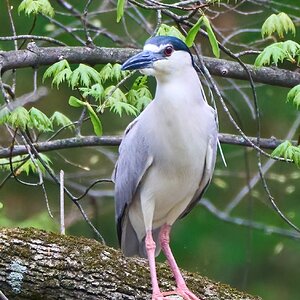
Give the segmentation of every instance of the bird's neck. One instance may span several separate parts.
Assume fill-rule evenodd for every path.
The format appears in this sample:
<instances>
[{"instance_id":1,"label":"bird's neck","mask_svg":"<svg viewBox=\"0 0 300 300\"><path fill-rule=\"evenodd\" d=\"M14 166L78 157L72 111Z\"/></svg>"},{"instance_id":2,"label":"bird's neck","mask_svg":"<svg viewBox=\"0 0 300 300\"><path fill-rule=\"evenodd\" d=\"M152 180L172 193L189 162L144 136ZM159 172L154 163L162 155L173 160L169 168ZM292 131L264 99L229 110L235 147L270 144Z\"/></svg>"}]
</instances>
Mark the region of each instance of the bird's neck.
<instances>
[{"instance_id":1,"label":"bird's neck","mask_svg":"<svg viewBox=\"0 0 300 300\"><path fill-rule=\"evenodd\" d=\"M178 73L167 76L156 76L157 83L156 94L155 100L156 99L164 105L169 105L167 104L176 105L201 105L205 103L205 101L202 92L202 86L197 74L194 69L188 69Z\"/></svg>"}]
</instances>

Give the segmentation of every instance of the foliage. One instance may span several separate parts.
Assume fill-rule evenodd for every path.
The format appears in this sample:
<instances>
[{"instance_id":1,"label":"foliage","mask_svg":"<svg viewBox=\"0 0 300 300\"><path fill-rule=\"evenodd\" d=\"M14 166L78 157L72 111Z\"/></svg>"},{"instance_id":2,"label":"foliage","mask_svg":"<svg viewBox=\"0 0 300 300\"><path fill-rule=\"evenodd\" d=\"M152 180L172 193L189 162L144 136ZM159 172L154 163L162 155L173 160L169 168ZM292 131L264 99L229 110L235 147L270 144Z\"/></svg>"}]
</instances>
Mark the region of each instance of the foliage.
<instances>
[{"instance_id":1,"label":"foliage","mask_svg":"<svg viewBox=\"0 0 300 300\"><path fill-rule=\"evenodd\" d=\"M300 106L300 84L299 84L297 85L290 90L287 95L287 101L289 102L293 102L293 103L297 108L298 110Z\"/></svg>"},{"instance_id":2,"label":"foliage","mask_svg":"<svg viewBox=\"0 0 300 300\"><path fill-rule=\"evenodd\" d=\"M300 66L300 44L292 40L288 40L281 42L275 42L264 48L262 52L257 56L254 65L258 67L265 65L275 64L275 66L286 61L288 61L297 66ZM278 34L279 38L284 38L284 34L286 34L290 31L295 36L296 32L295 25L289 16L283 12L277 14L273 14L266 19L262 26L261 31L263 37L269 37L275 32ZM287 157L295 162L295 164L299 166L299 160L297 147L295 148L287 143L283 143L275 149L272 155L275 156L275 153L279 153L279 156ZM300 85L297 85L288 92L287 98L287 102L292 102L296 107L298 109L300 105Z\"/></svg>"},{"instance_id":3,"label":"foliage","mask_svg":"<svg viewBox=\"0 0 300 300\"><path fill-rule=\"evenodd\" d=\"M186 38L186 44L190 47L192 46L201 26L204 25L205 28L209 39L210 44L212 48L213 53L218 59L220 56L220 51L217 39L211 26L210 23L209 19L204 15L202 15L195 24L189 31Z\"/></svg>"},{"instance_id":4,"label":"foliage","mask_svg":"<svg viewBox=\"0 0 300 300\"><path fill-rule=\"evenodd\" d=\"M264 65L269 65L273 63L277 66L279 62L284 62L282 61L287 60L293 63L300 64L300 46L298 43L291 40L286 40L288 41L274 43L266 47L258 56L255 61L255 66L260 67Z\"/></svg>"},{"instance_id":5,"label":"foliage","mask_svg":"<svg viewBox=\"0 0 300 300\"><path fill-rule=\"evenodd\" d=\"M300 146L293 146L290 141L285 141L275 148L273 152L272 151L272 156L274 157L278 156L279 157L283 157L287 160L291 160L295 163L298 168L300 168Z\"/></svg>"},{"instance_id":6,"label":"foliage","mask_svg":"<svg viewBox=\"0 0 300 300\"><path fill-rule=\"evenodd\" d=\"M70 119L60 112L56 112L49 118L48 116L38 109L33 107L28 111L25 107L20 106L11 111L6 107L2 108L0 111L0 125L5 123L9 125L14 129L18 129L23 130L30 129L37 130L38 133L53 131L53 126L56 125L67 126L71 129L74 127Z\"/></svg>"},{"instance_id":7,"label":"foliage","mask_svg":"<svg viewBox=\"0 0 300 300\"><path fill-rule=\"evenodd\" d=\"M72 70L69 64L66 60L61 60L48 68L44 73L43 80L49 77L53 77L52 84L59 88L64 81L74 90L80 93L82 99L81 100L74 96L69 97L69 103L72 107L81 108L85 107L88 113L96 135L101 136L103 132L101 120L96 113L103 113L105 109L109 109L120 116L124 113L135 116L144 109L147 104L151 101L151 94L147 88L145 79L140 81L141 84L135 83L134 87L125 94L119 86L108 84L114 81L118 82L126 77L131 72L122 71L120 64L107 64L98 72L93 68L84 64L80 64L75 70ZM91 101L93 98L93 104Z\"/></svg>"},{"instance_id":8,"label":"foliage","mask_svg":"<svg viewBox=\"0 0 300 300\"><path fill-rule=\"evenodd\" d=\"M183 41L185 41L186 38L185 37L175 26L170 26L166 24L161 24L159 27L158 31L157 31L156 35L161 36L173 36L178 38Z\"/></svg>"},{"instance_id":9,"label":"foliage","mask_svg":"<svg viewBox=\"0 0 300 300\"><path fill-rule=\"evenodd\" d=\"M121 22L120 21L124 14L124 8L126 1L124 0L118 0L117 3L117 22Z\"/></svg>"},{"instance_id":10,"label":"foliage","mask_svg":"<svg viewBox=\"0 0 300 300\"><path fill-rule=\"evenodd\" d=\"M20 155L12 157L11 159L7 158L1 158L0 161L0 170L7 171L11 171L12 168L14 171L15 176L17 176L24 172L28 175L31 173L38 173L39 171L43 174L45 174L46 170L43 164L45 164L51 171L51 165L52 163L50 159L47 155L46 155L42 153L39 154L41 161L39 159L31 157L28 155ZM43 163L40 162L43 161Z\"/></svg>"},{"instance_id":11,"label":"foliage","mask_svg":"<svg viewBox=\"0 0 300 300\"><path fill-rule=\"evenodd\" d=\"M38 13L51 17L55 16L54 15L54 10L49 1L47 0L23 0L19 6L18 9L18 13L22 12L23 10L26 15L35 15L40 14Z\"/></svg>"},{"instance_id":12,"label":"foliage","mask_svg":"<svg viewBox=\"0 0 300 300\"><path fill-rule=\"evenodd\" d=\"M282 38L283 38L285 33L286 35L290 30L295 37L296 31L295 26L293 22L287 14L283 12L281 12L276 15L277 14L273 14L266 19L262 26L261 30L262 38L271 36L275 31L281 39Z\"/></svg>"}]
</instances>

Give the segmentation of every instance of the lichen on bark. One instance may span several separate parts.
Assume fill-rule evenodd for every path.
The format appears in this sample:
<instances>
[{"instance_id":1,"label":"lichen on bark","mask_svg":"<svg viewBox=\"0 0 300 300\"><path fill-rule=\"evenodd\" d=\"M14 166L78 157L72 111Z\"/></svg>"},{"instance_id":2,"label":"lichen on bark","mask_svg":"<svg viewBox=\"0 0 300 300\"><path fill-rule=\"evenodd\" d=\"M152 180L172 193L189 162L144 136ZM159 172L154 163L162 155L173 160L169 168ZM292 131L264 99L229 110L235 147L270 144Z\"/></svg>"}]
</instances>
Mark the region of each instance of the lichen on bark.
<instances>
[{"instance_id":1,"label":"lichen on bark","mask_svg":"<svg viewBox=\"0 0 300 300\"><path fill-rule=\"evenodd\" d=\"M2 228L0 232L0 290L9 299L67 299L93 300L98 299L151 299L151 291L149 271L146 260L139 258L125 258L120 251L101 244L94 240L78 237L61 235L30 228L24 229L16 228L12 229ZM185 278L190 289L202 299L219 300L229 299L250 300L261 299L238 291L226 285L214 282L197 274L183 272ZM159 263L157 267L160 284L163 290L174 289L174 281L167 265Z\"/></svg>"}]
</instances>

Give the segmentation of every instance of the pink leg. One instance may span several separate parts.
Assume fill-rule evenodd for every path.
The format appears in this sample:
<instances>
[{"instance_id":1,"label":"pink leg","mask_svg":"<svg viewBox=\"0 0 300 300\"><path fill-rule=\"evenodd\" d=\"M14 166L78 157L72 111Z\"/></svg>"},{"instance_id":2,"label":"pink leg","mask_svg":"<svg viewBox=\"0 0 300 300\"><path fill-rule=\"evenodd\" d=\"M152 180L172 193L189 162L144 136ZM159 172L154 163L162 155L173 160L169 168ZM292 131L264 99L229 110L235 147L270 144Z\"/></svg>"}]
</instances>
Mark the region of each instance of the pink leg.
<instances>
[{"instance_id":1,"label":"pink leg","mask_svg":"<svg viewBox=\"0 0 300 300\"><path fill-rule=\"evenodd\" d=\"M194 295L187 287L185 282L179 269L175 260L172 252L170 248L169 243L170 238L169 238L171 227L170 225L166 224L162 226L159 237L160 239L160 243L163 251L167 259L174 276L176 281L177 287L177 288L174 292L170 292L164 293L164 295L177 294L188 300L199 300L199 298Z\"/></svg>"},{"instance_id":2,"label":"pink leg","mask_svg":"<svg viewBox=\"0 0 300 300\"><path fill-rule=\"evenodd\" d=\"M156 245L152 237L152 232L150 229L146 234L145 244L149 263L151 279L152 287L152 300L160 300L164 299L163 295L160 290L158 284L156 271L155 260L155 251Z\"/></svg>"}]
</instances>

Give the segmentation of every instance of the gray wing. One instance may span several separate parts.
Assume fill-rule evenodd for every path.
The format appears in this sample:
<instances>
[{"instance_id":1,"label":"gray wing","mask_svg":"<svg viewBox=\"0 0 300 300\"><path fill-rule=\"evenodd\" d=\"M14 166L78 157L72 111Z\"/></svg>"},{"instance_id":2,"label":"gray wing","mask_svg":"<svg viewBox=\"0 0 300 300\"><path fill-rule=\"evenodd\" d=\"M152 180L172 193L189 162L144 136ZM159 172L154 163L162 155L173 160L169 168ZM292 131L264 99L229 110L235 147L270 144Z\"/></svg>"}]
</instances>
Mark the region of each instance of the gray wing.
<instances>
[{"instance_id":1,"label":"gray wing","mask_svg":"<svg viewBox=\"0 0 300 300\"><path fill-rule=\"evenodd\" d=\"M209 185L210 182L213 174L216 159L217 145L217 138L218 133L217 130L211 134L208 144L206 152L205 162L203 174L198 188L193 197L191 201L187 207L183 212L180 217L181 218L182 218L188 214L199 201Z\"/></svg>"},{"instance_id":2,"label":"gray wing","mask_svg":"<svg viewBox=\"0 0 300 300\"><path fill-rule=\"evenodd\" d=\"M139 122L139 118L138 118L129 125L126 130L121 144L119 148L119 156L113 175L113 180L115 183L115 197L116 217L118 238L121 245L122 228L123 220L127 213L126 209L133 199L139 184L147 169L149 168L153 161L153 157L149 156L149 148L146 139L140 130Z\"/></svg>"}]
</instances>

